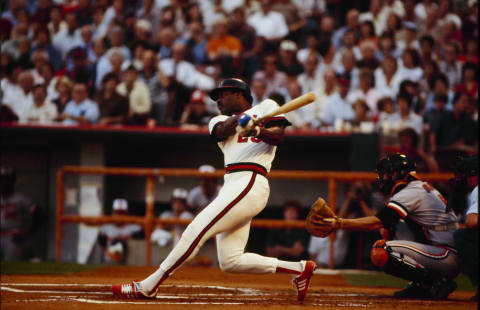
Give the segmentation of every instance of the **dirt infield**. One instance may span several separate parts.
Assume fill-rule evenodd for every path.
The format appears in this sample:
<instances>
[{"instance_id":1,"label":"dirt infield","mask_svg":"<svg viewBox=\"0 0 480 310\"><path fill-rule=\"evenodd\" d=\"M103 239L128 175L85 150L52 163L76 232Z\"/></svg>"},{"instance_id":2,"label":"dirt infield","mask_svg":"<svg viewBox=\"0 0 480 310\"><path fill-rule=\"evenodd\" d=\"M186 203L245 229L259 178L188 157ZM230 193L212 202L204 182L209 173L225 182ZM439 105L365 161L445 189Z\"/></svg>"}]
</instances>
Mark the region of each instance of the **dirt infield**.
<instances>
[{"instance_id":1,"label":"dirt infield","mask_svg":"<svg viewBox=\"0 0 480 310\"><path fill-rule=\"evenodd\" d=\"M323 309L327 310L348 309L408 309L413 310L436 309L448 310L459 309L475 309L479 305L468 300L472 292L455 291L447 301L399 300L391 298L394 289L351 286L342 275L314 275L308 295L304 302L297 302L295 291L290 283L291 276L285 275L243 275L222 273L218 268L184 267L167 280L155 300L126 300L113 297L110 292L110 284L121 283L143 278L153 271L155 267L108 267L93 271L63 275L1 275L1 309L35 310L40 309L126 309L130 310L139 309L219 309L251 310L262 309L278 310L303 309Z\"/></svg>"}]
</instances>

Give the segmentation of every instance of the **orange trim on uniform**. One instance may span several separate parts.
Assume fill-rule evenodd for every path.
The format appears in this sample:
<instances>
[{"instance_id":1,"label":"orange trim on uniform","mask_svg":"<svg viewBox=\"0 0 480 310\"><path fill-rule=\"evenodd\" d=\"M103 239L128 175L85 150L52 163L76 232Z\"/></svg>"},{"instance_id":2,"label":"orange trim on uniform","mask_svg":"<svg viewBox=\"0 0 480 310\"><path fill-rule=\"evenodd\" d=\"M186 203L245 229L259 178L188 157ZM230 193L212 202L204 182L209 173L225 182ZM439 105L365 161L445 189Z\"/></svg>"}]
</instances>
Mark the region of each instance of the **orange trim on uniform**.
<instances>
[{"instance_id":1,"label":"orange trim on uniform","mask_svg":"<svg viewBox=\"0 0 480 310\"><path fill-rule=\"evenodd\" d=\"M409 176L417 180L420 180L417 175L416 172L417 171L410 171L408 174Z\"/></svg>"},{"instance_id":2,"label":"orange trim on uniform","mask_svg":"<svg viewBox=\"0 0 480 310\"><path fill-rule=\"evenodd\" d=\"M451 252L456 254L457 252L456 250L446 246L440 246L434 245L435 247L440 248L444 250L444 252L439 254L431 253L427 252L427 251L414 247L415 246L405 244L400 242L393 241L389 241L387 245L387 246L391 247L395 247L406 248L422 255L428 257L435 259L443 259L447 257L450 251Z\"/></svg>"},{"instance_id":3,"label":"orange trim on uniform","mask_svg":"<svg viewBox=\"0 0 480 310\"><path fill-rule=\"evenodd\" d=\"M389 202L386 206L396 211L402 218L406 218L407 214L407 213L402 207L398 205L393 202Z\"/></svg>"},{"instance_id":4,"label":"orange trim on uniform","mask_svg":"<svg viewBox=\"0 0 480 310\"><path fill-rule=\"evenodd\" d=\"M398 187L398 186L402 185L406 185L404 186L408 185L408 182L403 181L399 181L401 182L396 183L393 187L391 191L390 196L393 196L395 192L395 191Z\"/></svg>"}]
</instances>

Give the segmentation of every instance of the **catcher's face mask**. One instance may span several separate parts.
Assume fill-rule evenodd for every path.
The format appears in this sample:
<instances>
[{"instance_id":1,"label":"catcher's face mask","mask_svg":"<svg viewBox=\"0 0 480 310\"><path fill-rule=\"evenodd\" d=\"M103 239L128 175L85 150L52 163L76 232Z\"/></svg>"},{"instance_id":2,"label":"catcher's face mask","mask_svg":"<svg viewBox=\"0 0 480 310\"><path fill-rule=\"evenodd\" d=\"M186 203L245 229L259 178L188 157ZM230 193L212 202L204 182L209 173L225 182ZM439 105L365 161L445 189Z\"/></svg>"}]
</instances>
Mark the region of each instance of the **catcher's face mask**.
<instances>
[{"instance_id":1,"label":"catcher's face mask","mask_svg":"<svg viewBox=\"0 0 480 310\"><path fill-rule=\"evenodd\" d=\"M378 175L377 182L377 184L379 188L383 193L387 195L390 194L392 188L393 188L394 184L392 167L390 162L387 158L383 158L377 163L377 167L376 171Z\"/></svg>"}]
</instances>

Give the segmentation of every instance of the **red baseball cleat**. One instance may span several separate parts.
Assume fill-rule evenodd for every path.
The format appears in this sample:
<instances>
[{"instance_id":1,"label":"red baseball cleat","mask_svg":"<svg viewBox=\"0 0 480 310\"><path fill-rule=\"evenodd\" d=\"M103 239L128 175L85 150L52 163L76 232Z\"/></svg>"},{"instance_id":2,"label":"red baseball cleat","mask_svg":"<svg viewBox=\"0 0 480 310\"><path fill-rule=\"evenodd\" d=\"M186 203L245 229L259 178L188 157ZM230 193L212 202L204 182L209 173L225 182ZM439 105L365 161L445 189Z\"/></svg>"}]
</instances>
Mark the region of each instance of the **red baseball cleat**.
<instances>
[{"instance_id":1,"label":"red baseball cleat","mask_svg":"<svg viewBox=\"0 0 480 310\"><path fill-rule=\"evenodd\" d=\"M153 298L156 296L148 296L141 292L139 282L137 282L133 281L132 283L119 285L112 285L112 291L113 295L117 296L117 297L133 299L140 299Z\"/></svg>"},{"instance_id":2,"label":"red baseball cleat","mask_svg":"<svg viewBox=\"0 0 480 310\"><path fill-rule=\"evenodd\" d=\"M313 261L306 261L304 270L303 271L300 275L296 276L292 281L292 282L295 287L297 291L297 300L299 301L303 301L307 294L310 282L310 279L316 266L315 262Z\"/></svg>"}]
</instances>

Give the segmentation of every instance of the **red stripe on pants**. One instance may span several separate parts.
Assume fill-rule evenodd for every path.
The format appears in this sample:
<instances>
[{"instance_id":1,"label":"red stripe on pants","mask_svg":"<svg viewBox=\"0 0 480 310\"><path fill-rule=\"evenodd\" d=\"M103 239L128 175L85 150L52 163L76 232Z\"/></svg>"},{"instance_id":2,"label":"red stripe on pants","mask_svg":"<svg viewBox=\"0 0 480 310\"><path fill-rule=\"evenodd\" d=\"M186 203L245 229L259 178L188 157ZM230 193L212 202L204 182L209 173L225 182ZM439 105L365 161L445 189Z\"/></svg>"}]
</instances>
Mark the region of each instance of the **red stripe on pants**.
<instances>
[{"instance_id":1,"label":"red stripe on pants","mask_svg":"<svg viewBox=\"0 0 480 310\"><path fill-rule=\"evenodd\" d=\"M156 291L158 287L169 275L172 272L177 268L189 257L208 230L215 224L247 194L253 186L256 178L257 173L252 173L252 176L246 188L231 202L205 227L195 239L187 250L173 266L166 271L160 280L155 286L148 294L149 295Z\"/></svg>"}]
</instances>

